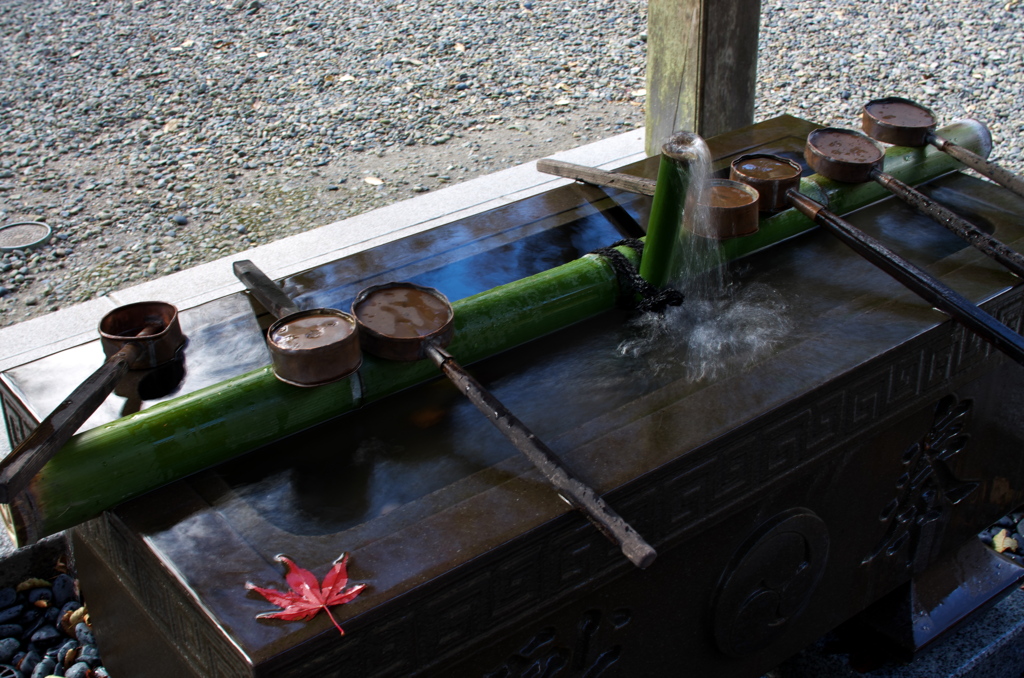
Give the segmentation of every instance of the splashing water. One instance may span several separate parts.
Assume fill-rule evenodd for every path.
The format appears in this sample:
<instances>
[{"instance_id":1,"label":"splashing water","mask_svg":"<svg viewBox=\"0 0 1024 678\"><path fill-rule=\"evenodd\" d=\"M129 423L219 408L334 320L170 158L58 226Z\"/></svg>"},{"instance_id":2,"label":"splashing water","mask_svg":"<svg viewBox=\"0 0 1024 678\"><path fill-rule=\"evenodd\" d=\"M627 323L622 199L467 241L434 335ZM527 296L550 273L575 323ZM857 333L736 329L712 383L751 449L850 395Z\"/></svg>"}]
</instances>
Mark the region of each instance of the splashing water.
<instances>
[{"instance_id":1,"label":"splashing water","mask_svg":"<svg viewBox=\"0 0 1024 678\"><path fill-rule=\"evenodd\" d=\"M683 306L669 308L664 314L646 313L632 321L634 336L621 342L617 352L620 357L640 360L647 375L661 375L683 368L688 379L695 380L716 378L726 367L750 365L766 355L784 338L791 328L786 305L773 289L760 283L741 285L732 279L726 266L722 264L718 241L704 236L709 231L710 211L705 200L700 199L709 188L711 176L711 159L707 144L695 134L684 151L690 167L678 171L690 173L679 245L674 263L675 269L670 285L685 294Z\"/></svg>"},{"instance_id":2,"label":"splashing water","mask_svg":"<svg viewBox=\"0 0 1024 678\"><path fill-rule=\"evenodd\" d=\"M669 308L664 314L646 313L632 321L633 336L619 343L617 354L621 357L640 361L639 371L654 376L668 374L682 369L689 380L714 379L729 367L743 367L754 363L771 352L785 338L792 326L787 307L775 290L765 284L753 283L740 287L734 283L726 286L724 293L713 298L688 296L682 306Z\"/></svg>"}]
</instances>

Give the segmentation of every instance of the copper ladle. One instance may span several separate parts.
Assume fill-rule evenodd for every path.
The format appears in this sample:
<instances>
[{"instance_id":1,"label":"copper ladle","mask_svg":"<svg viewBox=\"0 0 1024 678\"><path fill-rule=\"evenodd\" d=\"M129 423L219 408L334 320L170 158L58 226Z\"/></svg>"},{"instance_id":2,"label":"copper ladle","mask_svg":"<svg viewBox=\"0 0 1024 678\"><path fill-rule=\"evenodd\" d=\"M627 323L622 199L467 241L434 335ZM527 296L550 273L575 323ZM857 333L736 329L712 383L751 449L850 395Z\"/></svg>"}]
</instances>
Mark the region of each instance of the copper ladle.
<instances>
[{"instance_id":1,"label":"copper ladle","mask_svg":"<svg viewBox=\"0 0 1024 678\"><path fill-rule=\"evenodd\" d=\"M319 308L303 311L262 271L250 259L233 262L233 272L249 291L277 320L268 329L267 344L276 378L291 385L302 387L311 387L330 383L346 377L358 370L362 360L355 320L350 314L334 309Z\"/></svg>"},{"instance_id":2,"label":"copper ladle","mask_svg":"<svg viewBox=\"0 0 1024 678\"><path fill-rule=\"evenodd\" d=\"M864 107L862 114L862 128L868 136L882 142L901 146L918 147L930 144L986 177L1024 198L1024 178L984 158L953 142L938 136L935 132L937 118L931 110L913 101L899 97L888 97L869 101Z\"/></svg>"},{"instance_id":3,"label":"copper ladle","mask_svg":"<svg viewBox=\"0 0 1024 678\"><path fill-rule=\"evenodd\" d=\"M884 154L880 146L864 134L851 130L832 128L824 128L813 131L808 137L805 148L805 159L816 172L835 181L858 183L873 180L912 206L933 219L999 263L1019 277L1024 278L1024 256L943 206L890 175L881 171Z\"/></svg>"},{"instance_id":4,"label":"copper ladle","mask_svg":"<svg viewBox=\"0 0 1024 678\"><path fill-rule=\"evenodd\" d=\"M7 503L28 486L32 479L68 441L114 389L129 369L149 369L172 360L186 340L180 328L177 309L173 305L162 302L141 302L116 308L105 315L99 325L101 343L108 359L43 420L25 440L0 462L0 503Z\"/></svg>"}]
</instances>

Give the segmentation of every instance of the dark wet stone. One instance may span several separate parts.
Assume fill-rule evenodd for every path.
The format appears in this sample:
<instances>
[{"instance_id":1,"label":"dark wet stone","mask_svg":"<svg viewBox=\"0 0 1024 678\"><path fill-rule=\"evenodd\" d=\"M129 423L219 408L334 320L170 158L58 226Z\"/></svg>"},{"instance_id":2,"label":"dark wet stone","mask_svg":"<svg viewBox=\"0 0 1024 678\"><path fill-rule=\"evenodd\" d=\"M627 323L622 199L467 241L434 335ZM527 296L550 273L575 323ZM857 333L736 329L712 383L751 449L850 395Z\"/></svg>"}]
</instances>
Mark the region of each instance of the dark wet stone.
<instances>
[{"instance_id":1,"label":"dark wet stone","mask_svg":"<svg viewBox=\"0 0 1024 678\"><path fill-rule=\"evenodd\" d=\"M41 601L46 601L48 604L53 598L53 591L49 588L36 588L28 591L27 596L27 600L29 604L34 605Z\"/></svg>"},{"instance_id":2,"label":"dark wet stone","mask_svg":"<svg viewBox=\"0 0 1024 678\"><path fill-rule=\"evenodd\" d=\"M58 664L52 659L44 657L34 668L31 674L31 678L45 678L53 674Z\"/></svg>"},{"instance_id":3,"label":"dark wet stone","mask_svg":"<svg viewBox=\"0 0 1024 678\"><path fill-rule=\"evenodd\" d=\"M26 606L23 611L21 617L17 623L26 628L34 624L44 616L44 610L40 608Z\"/></svg>"},{"instance_id":4,"label":"dark wet stone","mask_svg":"<svg viewBox=\"0 0 1024 678\"><path fill-rule=\"evenodd\" d=\"M95 641L93 633L89 625L83 622L79 622L75 628L75 636L81 645L94 645Z\"/></svg>"},{"instance_id":5,"label":"dark wet stone","mask_svg":"<svg viewBox=\"0 0 1024 678\"><path fill-rule=\"evenodd\" d=\"M0 624L5 624L13 622L20 617L24 610L24 605L19 604L0 610Z\"/></svg>"},{"instance_id":6,"label":"dark wet stone","mask_svg":"<svg viewBox=\"0 0 1024 678\"><path fill-rule=\"evenodd\" d=\"M53 626L45 625L32 634L31 638L31 642L38 647L45 649L51 647L63 640L64 637L61 631Z\"/></svg>"},{"instance_id":7,"label":"dark wet stone","mask_svg":"<svg viewBox=\"0 0 1024 678\"><path fill-rule=\"evenodd\" d=\"M20 648L20 643L17 638L6 638L0 641L0 664L5 664L9 663Z\"/></svg>"},{"instance_id":8,"label":"dark wet stone","mask_svg":"<svg viewBox=\"0 0 1024 678\"><path fill-rule=\"evenodd\" d=\"M58 648L54 648L55 658L58 663L65 666L65 659L68 653L77 649L79 645L78 641L74 640L69 640Z\"/></svg>"},{"instance_id":9,"label":"dark wet stone","mask_svg":"<svg viewBox=\"0 0 1024 678\"><path fill-rule=\"evenodd\" d=\"M61 607L67 603L76 599L75 582L73 578L66 574L60 574L52 583L53 602L57 607Z\"/></svg>"},{"instance_id":10,"label":"dark wet stone","mask_svg":"<svg viewBox=\"0 0 1024 678\"><path fill-rule=\"evenodd\" d=\"M64 674L65 678L86 678L89 676L90 666L83 662L79 662L72 665Z\"/></svg>"},{"instance_id":11,"label":"dark wet stone","mask_svg":"<svg viewBox=\"0 0 1024 678\"><path fill-rule=\"evenodd\" d=\"M37 631L47 625L46 619L41 614L30 624L26 623L22 623L25 629L22 634L22 639L28 639ZM29 609L35 612L42 612L34 608Z\"/></svg>"},{"instance_id":12,"label":"dark wet stone","mask_svg":"<svg viewBox=\"0 0 1024 678\"><path fill-rule=\"evenodd\" d=\"M17 670L14 666L6 664L0 664L0 678L23 678L22 674Z\"/></svg>"},{"instance_id":13,"label":"dark wet stone","mask_svg":"<svg viewBox=\"0 0 1024 678\"><path fill-rule=\"evenodd\" d=\"M17 593L13 587L7 587L5 588L0 588L0 608L4 608L9 607L15 603L17 598Z\"/></svg>"},{"instance_id":14,"label":"dark wet stone","mask_svg":"<svg viewBox=\"0 0 1024 678\"><path fill-rule=\"evenodd\" d=\"M12 637L20 637L24 631L24 629L21 625L12 623L10 624L4 624L0 625L0 639Z\"/></svg>"},{"instance_id":15,"label":"dark wet stone","mask_svg":"<svg viewBox=\"0 0 1024 678\"><path fill-rule=\"evenodd\" d=\"M17 669L24 675L31 676L32 672L41 660L41 656L36 651L30 651L25 655L17 665Z\"/></svg>"},{"instance_id":16,"label":"dark wet stone","mask_svg":"<svg viewBox=\"0 0 1024 678\"><path fill-rule=\"evenodd\" d=\"M82 645L80 652L77 658L79 662L83 662L94 668L101 664L101 659L97 647L94 645Z\"/></svg>"}]
</instances>

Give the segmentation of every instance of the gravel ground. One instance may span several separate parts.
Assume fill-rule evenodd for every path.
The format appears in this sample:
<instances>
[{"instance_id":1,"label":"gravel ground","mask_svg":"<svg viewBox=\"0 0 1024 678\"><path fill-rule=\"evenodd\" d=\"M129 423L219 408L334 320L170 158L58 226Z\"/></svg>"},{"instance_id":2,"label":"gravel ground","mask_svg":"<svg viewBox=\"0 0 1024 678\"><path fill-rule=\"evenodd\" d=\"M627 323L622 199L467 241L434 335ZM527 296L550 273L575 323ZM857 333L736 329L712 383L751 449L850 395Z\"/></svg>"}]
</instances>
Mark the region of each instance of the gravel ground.
<instances>
[{"instance_id":1,"label":"gravel ground","mask_svg":"<svg viewBox=\"0 0 1024 678\"><path fill-rule=\"evenodd\" d=\"M217 2L7 0L0 18L0 223L43 220L55 230L51 244L28 254L8 253L0 261L0 327L411 196L643 125L646 0L321 0L221 0ZM1020 171L1024 120L1024 7L986 0L893 3L871 0L764 0L756 120L786 113L845 127L856 126L860 106L870 98L898 93L933 107L944 121L971 115L989 124L1000 159Z\"/></svg>"}]
</instances>

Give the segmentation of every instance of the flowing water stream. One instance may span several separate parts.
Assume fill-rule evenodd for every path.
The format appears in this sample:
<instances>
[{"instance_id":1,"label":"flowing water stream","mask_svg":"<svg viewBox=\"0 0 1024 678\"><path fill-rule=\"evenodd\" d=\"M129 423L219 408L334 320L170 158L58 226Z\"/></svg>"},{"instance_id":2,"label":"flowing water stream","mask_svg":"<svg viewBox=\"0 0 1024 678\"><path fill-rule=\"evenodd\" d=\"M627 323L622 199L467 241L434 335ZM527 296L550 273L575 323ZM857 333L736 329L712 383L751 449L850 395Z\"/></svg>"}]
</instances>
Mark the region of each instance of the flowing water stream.
<instances>
[{"instance_id":1,"label":"flowing water stream","mask_svg":"<svg viewBox=\"0 0 1024 678\"><path fill-rule=\"evenodd\" d=\"M705 141L695 134L685 155L691 159L687 168L678 170L689 174L680 240L675 257L675 270L669 284L684 293L685 300L681 306L671 307L664 313L646 313L633 320L634 335L620 343L617 353L624 358L641 359L650 374L658 375L684 365L688 379L713 379L728 366L753 363L769 352L786 336L791 326L786 305L775 291L766 285L741 281L726 265L721 265L718 241L705 235L709 232L710 215L706 200L699 199L707 193L712 175L711 156Z\"/></svg>"}]
</instances>

